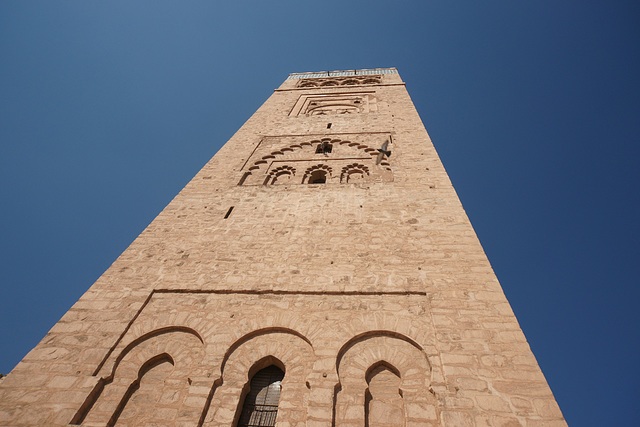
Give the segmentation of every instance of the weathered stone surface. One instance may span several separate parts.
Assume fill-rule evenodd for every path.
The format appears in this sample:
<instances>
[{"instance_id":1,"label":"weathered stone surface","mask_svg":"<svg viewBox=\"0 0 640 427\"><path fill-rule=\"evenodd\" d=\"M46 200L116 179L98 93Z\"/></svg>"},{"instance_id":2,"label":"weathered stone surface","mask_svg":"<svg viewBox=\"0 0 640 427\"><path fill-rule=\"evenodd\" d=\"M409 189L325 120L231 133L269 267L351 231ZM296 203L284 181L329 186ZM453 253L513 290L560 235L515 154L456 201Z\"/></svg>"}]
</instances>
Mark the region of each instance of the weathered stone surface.
<instances>
[{"instance_id":1,"label":"weathered stone surface","mask_svg":"<svg viewBox=\"0 0 640 427\"><path fill-rule=\"evenodd\" d=\"M356 76L290 78L285 82L206 165L7 377L0 382L0 425L106 425L110 420L132 425L225 426L237 421L253 375L273 364L285 373L279 396L278 426L362 426L368 416L370 426L544 426L566 425L552 395L442 165L396 70L381 70ZM385 141L392 155L377 156Z\"/></svg>"}]
</instances>

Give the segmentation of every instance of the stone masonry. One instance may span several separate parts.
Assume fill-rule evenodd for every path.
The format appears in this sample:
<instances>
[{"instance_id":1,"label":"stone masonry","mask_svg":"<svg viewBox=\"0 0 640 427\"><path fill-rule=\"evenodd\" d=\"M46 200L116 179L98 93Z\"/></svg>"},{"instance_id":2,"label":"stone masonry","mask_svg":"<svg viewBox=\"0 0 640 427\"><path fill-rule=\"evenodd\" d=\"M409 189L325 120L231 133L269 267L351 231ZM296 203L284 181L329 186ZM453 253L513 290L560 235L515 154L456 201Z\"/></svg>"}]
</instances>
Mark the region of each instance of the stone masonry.
<instances>
[{"instance_id":1,"label":"stone masonry","mask_svg":"<svg viewBox=\"0 0 640 427\"><path fill-rule=\"evenodd\" d=\"M122 425L237 426L254 374L272 365L284 372L277 407L276 426L377 426L566 426L562 415L396 69L292 74L271 96L0 384L0 425ZM389 155L378 152L386 141Z\"/></svg>"}]
</instances>

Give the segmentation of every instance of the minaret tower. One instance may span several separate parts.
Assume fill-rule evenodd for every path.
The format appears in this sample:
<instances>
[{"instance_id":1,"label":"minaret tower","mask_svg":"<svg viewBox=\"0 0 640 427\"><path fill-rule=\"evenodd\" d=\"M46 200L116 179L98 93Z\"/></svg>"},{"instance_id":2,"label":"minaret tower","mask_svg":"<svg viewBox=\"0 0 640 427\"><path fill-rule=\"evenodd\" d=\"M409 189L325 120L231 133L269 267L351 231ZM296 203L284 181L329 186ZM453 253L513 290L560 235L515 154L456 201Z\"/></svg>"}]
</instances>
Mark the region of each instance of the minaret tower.
<instances>
[{"instance_id":1,"label":"minaret tower","mask_svg":"<svg viewBox=\"0 0 640 427\"><path fill-rule=\"evenodd\" d=\"M0 384L0 425L114 425L380 427L403 426L562 426L566 424L396 68L293 74L270 97Z\"/></svg>"}]
</instances>

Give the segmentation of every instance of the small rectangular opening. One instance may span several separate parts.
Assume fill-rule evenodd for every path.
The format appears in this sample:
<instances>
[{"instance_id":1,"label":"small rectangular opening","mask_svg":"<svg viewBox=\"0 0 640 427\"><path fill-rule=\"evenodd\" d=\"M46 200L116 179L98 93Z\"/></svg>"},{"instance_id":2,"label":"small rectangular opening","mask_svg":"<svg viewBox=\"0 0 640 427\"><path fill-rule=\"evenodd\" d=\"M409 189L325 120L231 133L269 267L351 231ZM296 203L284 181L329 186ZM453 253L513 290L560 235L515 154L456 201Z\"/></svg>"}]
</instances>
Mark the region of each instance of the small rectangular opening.
<instances>
[{"instance_id":1,"label":"small rectangular opening","mask_svg":"<svg viewBox=\"0 0 640 427\"><path fill-rule=\"evenodd\" d=\"M331 144L327 142L321 142L316 148L316 154L323 154L331 153L332 151L332 144Z\"/></svg>"},{"instance_id":2,"label":"small rectangular opening","mask_svg":"<svg viewBox=\"0 0 640 427\"><path fill-rule=\"evenodd\" d=\"M232 211L234 208L234 206L231 206L228 210L224 217L224 219L227 219L230 215Z\"/></svg>"},{"instance_id":3,"label":"small rectangular opening","mask_svg":"<svg viewBox=\"0 0 640 427\"><path fill-rule=\"evenodd\" d=\"M333 123L328 123L327 125L327 129L330 129L332 124Z\"/></svg>"}]
</instances>

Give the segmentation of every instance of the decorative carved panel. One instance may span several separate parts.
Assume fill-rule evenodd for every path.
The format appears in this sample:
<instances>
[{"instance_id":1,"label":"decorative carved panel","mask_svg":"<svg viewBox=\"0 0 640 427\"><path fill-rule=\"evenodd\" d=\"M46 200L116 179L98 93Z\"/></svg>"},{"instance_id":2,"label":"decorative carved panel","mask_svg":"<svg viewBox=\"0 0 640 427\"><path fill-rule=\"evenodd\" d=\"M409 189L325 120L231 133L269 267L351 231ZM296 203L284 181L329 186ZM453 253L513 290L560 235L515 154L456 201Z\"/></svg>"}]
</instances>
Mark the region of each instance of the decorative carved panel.
<instances>
[{"instance_id":1,"label":"decorative carved panel","mask_svg":"<svg viewBox=\"0 0 640 427\"><path fill-rule=\"evenodd\" d=\"M320 78L302 79L298 82L297 87L302 88L342 86L366 85L371 84L382 84L382 75L366 75L364 76L333 77L327 78Z\"/></svg>"},{"instance_id":2,"label":"decorative carved panel","mask_svg":"<svg viewBox=\"0 0 640 427\"><path fill-rule=\"evenodd\" d=\"M392 141L389 133L362 133L319 136L269 137L264 137L251 156L245 163L238 178L238 185L326 184L338 184L376 182L386 182L394 180L389 157L385 156L380 163L376 165L376 159L379 154L378 148L386 141ZM393 152L393 146L389 145L389 149Z\"/></svg>"},{"instance_id":3,"label":"decorative carved panel","mask_svg":"<svg viewBox=\"0 0 640 427\"><path fill-rule=\"evenodd\" d=\"M339 115L374 112L378 111L377 99L373 92L362 92L358 93L326 94L302 95L292 110L289 116L316 116Z\"/></svg>"}]
</instances>

